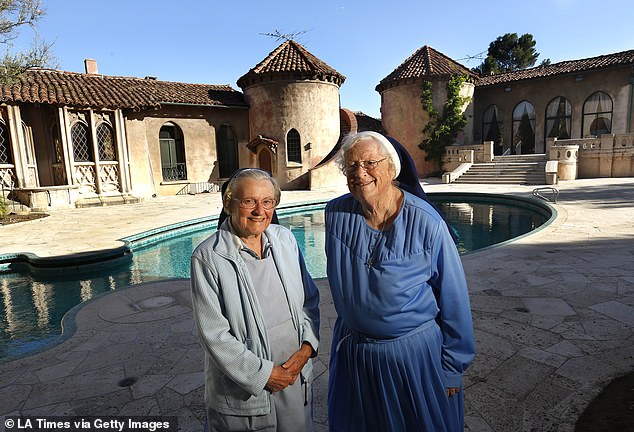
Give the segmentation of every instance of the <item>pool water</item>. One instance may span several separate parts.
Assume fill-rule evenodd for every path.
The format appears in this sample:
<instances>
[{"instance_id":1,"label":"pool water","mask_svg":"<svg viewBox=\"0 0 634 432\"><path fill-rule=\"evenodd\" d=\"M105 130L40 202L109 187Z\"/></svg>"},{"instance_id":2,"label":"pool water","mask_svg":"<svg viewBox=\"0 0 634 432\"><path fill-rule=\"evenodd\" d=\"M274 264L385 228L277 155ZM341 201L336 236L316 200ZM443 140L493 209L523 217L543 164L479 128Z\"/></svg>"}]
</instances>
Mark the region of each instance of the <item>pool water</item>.
<instances>
[{"instance_id":1,"label":"pool water","mask_svg":"<svg viewBox=\"0 0 634 432\"><path fill-rule=\"evenodd\" d=\"M123 258L95 265L59 270L32 269L24 265L12 266L11 271L0 272L0 361L22 356L43 348L58 339L62 331L61 322L64 315L74 306L107 292L127 286L163 279L189 277L189 258L194 248L216 230L215 223L208 223L203 230L191 230L184 234L139 246L132 245L133 253ZM460 238L459 250L462 254L502 242L530 232L547 221L550 215L543 211L530 210L516 204L469 201L458 201L454 198L445 196L436 204L447 217ZM323 206L316 210L280 211L279 222L293 232L304 255L309 272L316 278L325 277L324 228Z\"/></svg>"}]
</instances>

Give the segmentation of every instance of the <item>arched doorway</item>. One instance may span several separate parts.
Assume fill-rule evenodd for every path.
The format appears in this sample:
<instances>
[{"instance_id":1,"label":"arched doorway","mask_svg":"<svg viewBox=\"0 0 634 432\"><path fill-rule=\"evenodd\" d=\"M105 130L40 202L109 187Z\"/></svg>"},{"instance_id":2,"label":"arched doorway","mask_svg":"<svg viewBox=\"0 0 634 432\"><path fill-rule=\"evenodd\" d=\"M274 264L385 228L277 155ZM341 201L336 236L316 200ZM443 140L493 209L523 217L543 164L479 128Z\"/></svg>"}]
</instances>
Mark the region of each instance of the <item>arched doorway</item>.
<instances>
[{"instance_id":1,"label":"arched doorway","mask_svg":"<svg viewBox=\"0 0 634 432\"><path fill-rule=\"evenodd\" d=\"M186 180L187 176L185 152L183 136L179 127L172 123L167 123L160 128L159 137L161 161L162 179L165 181L173 181Z\"/></svg>"},{"instance_id":2,"label":"arched doorway","mask_svg":"<svg viewBox=\"0 0 634 432\"><path fill-rule=\"evenodd\" d=\"M258 167L269 172L270 173L272 173L272 157L271 152L267 149L269 148L263 148L259 151L258 156Z\"/></svg>"},{"instance_id":3,"label":"arched doorway","mask_svg":"<svg viewBox=\"0 0 634 432\"><path fill-rule=\"evenodd\" d=\"M526 101L521 101L515 108L513 112L513 122L512 143L511 154L535 154L535 110L532 104Z\"/></svg>"}]
</instances>

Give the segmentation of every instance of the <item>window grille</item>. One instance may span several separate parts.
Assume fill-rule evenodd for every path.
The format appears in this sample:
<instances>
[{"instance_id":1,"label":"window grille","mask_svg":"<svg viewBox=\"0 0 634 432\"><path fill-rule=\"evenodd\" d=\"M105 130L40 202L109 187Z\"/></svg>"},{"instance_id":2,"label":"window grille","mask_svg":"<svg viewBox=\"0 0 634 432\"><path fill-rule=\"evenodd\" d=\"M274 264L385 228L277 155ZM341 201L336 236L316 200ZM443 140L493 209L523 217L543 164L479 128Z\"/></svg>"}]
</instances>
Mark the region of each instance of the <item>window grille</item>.
<instances>
[{"instance_id":1,"label":"window grille","mask_svg":"<svg viewBox=\"0 0 634 432\"><path fill-rule=\"evenodd\" d=\"M11 157L11 153L10 144L8 137L8 132L5 124L0 121L0 163L8 164L12 163Z\"/></svg>"},{"instance_id":2,"label":"window grille","mask_svg":"<svg viewBox=\"0 0 634 432\"><path fill-rule=\"evenodd\" d=\"M71 137L74 155L74 160L77 162L90 162L91 160L90 142L88 129L87 125L81 122L76 122L71 128Z\"/></svg>"},{"instance_id":3,"label":"window grille","mask_svg":"<svg viewBox=\"0 0 634 432\"><path fill-rule=\"evenodd\" d=\"M116 161L116 152L114 144L113 133L112 128L106 123L100 123L96 130L97 142L98 145L99 159L103 161Z\"/></svg>"}]
</instances>

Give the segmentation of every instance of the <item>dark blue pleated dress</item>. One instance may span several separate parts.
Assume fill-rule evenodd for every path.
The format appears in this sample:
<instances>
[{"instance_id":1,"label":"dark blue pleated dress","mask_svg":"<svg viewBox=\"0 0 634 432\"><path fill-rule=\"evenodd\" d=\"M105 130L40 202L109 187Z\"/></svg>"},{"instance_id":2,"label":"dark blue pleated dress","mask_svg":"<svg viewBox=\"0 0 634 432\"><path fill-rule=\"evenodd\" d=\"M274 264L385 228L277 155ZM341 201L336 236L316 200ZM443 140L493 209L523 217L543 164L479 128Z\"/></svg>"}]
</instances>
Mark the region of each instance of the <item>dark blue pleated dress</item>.
<instances>
[{"instance_id":1,"label":"dark blue pleated dress","mask_svg":"<svg viewBox=\"0 0 634 432\"><path fill-rule=\"evenodd\" d=\"M462 374L474 357L473 331L466 282L459 255L446 225L435 209L419 198L404 191L404 202L391 227L382 233L366 225L359 204L348 194L331 201L326 208L326 244L328 277L338 318L335 325L331 355L328 406L330 431L463 431L463 391L450 398L446 394L447 387L461 387Z\"/></svg>"}]
</instances>

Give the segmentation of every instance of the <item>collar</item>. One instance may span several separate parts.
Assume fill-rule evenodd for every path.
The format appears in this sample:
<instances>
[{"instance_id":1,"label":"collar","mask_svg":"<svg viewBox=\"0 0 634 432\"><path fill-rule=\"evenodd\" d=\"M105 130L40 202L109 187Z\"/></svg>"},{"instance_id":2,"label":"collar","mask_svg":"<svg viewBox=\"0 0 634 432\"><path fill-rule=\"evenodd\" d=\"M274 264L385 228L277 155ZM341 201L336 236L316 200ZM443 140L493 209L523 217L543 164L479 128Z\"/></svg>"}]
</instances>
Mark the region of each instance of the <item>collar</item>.
<instances>
[{"instance_id":1,"label":"collar","mask_svg":"<svg viewBox=\"0 0 634 432\"><path fill-rule=\"evenodd\" d=\"M234 237L235 242L236 240L236 245L240 252L244 252L257 259L262 259L267 258L271 253L271 245L268 237L265 231L264 233L263 231L261 239L262 245L262 258L261 258L251 249L247 246L237 234L230 220L227 223L229 230Z\"/></svg>"}]
</instances>

